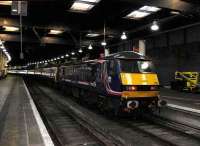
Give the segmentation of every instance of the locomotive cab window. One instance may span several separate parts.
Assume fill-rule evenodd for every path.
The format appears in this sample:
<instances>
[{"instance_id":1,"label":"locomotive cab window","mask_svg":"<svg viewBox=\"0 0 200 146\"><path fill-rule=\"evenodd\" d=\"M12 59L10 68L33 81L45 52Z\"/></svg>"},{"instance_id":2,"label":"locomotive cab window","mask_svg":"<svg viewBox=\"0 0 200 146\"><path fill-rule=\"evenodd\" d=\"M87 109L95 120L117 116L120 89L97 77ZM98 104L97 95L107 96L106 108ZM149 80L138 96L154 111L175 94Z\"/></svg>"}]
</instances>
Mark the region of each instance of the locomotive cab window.
<instances>
[{"instance_id":1,"label":"locomotive cab window","mask_svg":"<svg viewBox=\"0 0 200 146\"><path fill-rule=\"evenodd\" d=\"M141 60L120 60L119 63L121 71L121 72L134 73L141 73L148 72L146 73L151 72L155 72L154 69L154 67L151 61Z\"/></svg>"}]
</instances>

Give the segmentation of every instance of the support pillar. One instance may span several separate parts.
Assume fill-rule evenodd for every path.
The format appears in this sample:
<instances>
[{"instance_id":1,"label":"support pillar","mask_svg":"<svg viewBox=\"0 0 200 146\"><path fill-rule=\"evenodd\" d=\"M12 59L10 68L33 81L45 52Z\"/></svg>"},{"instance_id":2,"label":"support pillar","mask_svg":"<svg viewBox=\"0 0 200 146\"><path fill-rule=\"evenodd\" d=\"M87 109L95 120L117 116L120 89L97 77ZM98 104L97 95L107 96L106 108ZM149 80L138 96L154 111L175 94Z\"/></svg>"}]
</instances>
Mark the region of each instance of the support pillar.
<instances>
[{"instance_id":1,"label":"support pillar","mask_svg":"<svg viewBox=\"0 0 200 146\"><path fill-rule=\"evenodd\" d=\"M145 56L146 54L146 41L144 40L139 40L139 52L140 54Z\"/></svg>"}]
</instances>

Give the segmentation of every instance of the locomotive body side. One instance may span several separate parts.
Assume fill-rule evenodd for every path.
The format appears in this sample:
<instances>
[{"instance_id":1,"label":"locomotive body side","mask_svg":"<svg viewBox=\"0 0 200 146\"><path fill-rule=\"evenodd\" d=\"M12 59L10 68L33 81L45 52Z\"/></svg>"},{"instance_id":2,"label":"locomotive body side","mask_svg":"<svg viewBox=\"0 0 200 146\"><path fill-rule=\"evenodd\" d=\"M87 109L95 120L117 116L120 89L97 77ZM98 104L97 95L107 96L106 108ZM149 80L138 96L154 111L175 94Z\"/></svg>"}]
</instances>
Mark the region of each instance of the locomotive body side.
<instances>
[{"instance_id":1,"label":"locomotive body side","mask_svg":"<svg viewBox=\"0 0 200 146\"><path fill-rule=\"evenodd\" d=\"M63 66L59 67L59 81L64 85L71 87L72 95L80 100L87 100L90 102L97 104L99 108L113 110L118 113L120 110L127 111L132 111L136 109L145 109L159 106L158 105L159 95L159 82L156 74L153 70L153 66L151 60L144 58L139 58L139 55L133 58L126 58L126 56L122 58L116 57L112 57L106 58L102 60L95 60L75 65Z\"/></svg>"}]
</instances>

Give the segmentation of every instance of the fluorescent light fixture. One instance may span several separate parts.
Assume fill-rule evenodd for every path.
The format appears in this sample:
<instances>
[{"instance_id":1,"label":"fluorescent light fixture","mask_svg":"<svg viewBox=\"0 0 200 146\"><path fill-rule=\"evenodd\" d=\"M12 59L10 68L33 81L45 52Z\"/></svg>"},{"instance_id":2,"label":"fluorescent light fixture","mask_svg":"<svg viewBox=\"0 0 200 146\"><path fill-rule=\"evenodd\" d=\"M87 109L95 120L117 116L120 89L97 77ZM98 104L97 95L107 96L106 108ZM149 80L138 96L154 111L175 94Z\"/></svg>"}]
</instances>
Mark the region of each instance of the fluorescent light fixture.
<instances>
[{"instance_id":1,"label":"fluorescent light fixture","mask_svg":"<svg viewBox=\"0 0 200 146\"><path fill-rule=\"evenodd\" d=\"M154 31L158 31L159 30L159 26L157 22L158 21L153 21L153 22L151 26L151 30Z\"/></svg>"},{"instance_id":2,"label":"fluorescent light fixture","mask_svg":"<svg viewBox=\"0 0 200 146\"><path fill-rule=\"evenodd\" d=\"M178 11L171 11L170 13L175 15L179 15L181 13Z\"/></svg>"},{"instance_id":3,"label":"fluorescent light fixture","mask_svg":"<svg viewBox=\"0 0 200 146\"><path fill-rule=\"evenodd\" d=\"M17 12L19 10L15 9L12 9L12 12Z\"/></svg>"},{"instance_id":4,"label":"fluorescent light fixture","mask_svg":"<svg viewBox=\"0 0 200 146\"><path fill-rule=\"evenodd\" d=\"M101 0L78 0L80 1L93 3L97 3Z\"/></svg>"},{"instance_id":5,"label":"fluorescent light fixture","mask_svg":"<svg viewBox=\"0 0 200 146\"><path fill-rule=\"evenodd\" d=\"M91 10L94 6L94 5L81 2L74 2L70 9L73 11L87 11Z\"/></svg>"},{"instance_id":6,"label":"fluorescent light fixture","mask_svg":"<svg viewBox=\"0 0 200 146\"><path fill-rule=\"evenodd\" d=\"M2 27L6 30L4 31L10 31L14 32L15 31L19 31L19 28L18 27L8 26L4 26Z\"/></svg>"},{"instance_id":7,"label":"fluorescent light fixture","mask_svg":"<svg viewBox=\"0 0 200 146\"><path fill-rule=\"evenodd\" d=\"M89 33L85 36L88 37L97 37L101 35L97 33L96 33Z\"/></svg>"},{"instance_id":8,"label":"fluorescent light fixture","mask_svg":"<svg viewBox=\"0 0 200 146\"><path fill-rule=\"evenodd\" d=\"M124 31L121 36L121 40L126 40L127 38L126 33Z\"/></svg>"},{"instance_id":9,"label":"fluorescent light fixture","mask_svg":"<svg viewBox=\"0 0 200 146\"><path fill-rule=\"evenodd\" d=\"M5 49L5 46L3 45L2 44L0 48L2 49Z\"/></svg>"},{"instance_id":10,"label":"fluorescent light fixture","mask_svg":"<svg viewBox=\"0 0 200 146\"><path fill-rule=\"evenodd\" d=\"M0 5L6 5L11 6L12 5L12 1L0 1Z\"/></svg>"},{"instance_id":11,"label":"fluorescent light fixture","mask_svg":"<svg viewBox=\"0 0 200 146\"><path fill-rule=\"evenodd\" d=\"M149 12L156 12L162 9L157 7L151 6L144 6L142 7L138 10Z\"/></svg>"},{"instance_id":12,"label":"fluorescent light fixture","mask_svg":"<svg viewBox=\"0 0 200 146\"><path fill-rule=\"evenodd\" d=\"M151 14L149 12L145 12L136 10L132 12L126 16L126 18L133 19L138 19L143 18Z\"/></svg>"},{"instance_id":13,"label":"fluorescent light fixture","mask_svg":"<svg viewBox=\"0 0 200 146\"><path fill-rule=\"evenodd\" d=\"M61 30L50 30L49 34L56 34L54 35L59 34L63 33L63 31Z\"/></svg>"},{"instance_id":14,"label":"fluorescent light fixture","mask_svg":"<svg viewBox=\"0 0 200 146\"><path fill-rule=\"evenodd\" d=\"M94 49L93 48L91 44L90 44L88 48L90 50Z\"/></svg>"}]
</instances>

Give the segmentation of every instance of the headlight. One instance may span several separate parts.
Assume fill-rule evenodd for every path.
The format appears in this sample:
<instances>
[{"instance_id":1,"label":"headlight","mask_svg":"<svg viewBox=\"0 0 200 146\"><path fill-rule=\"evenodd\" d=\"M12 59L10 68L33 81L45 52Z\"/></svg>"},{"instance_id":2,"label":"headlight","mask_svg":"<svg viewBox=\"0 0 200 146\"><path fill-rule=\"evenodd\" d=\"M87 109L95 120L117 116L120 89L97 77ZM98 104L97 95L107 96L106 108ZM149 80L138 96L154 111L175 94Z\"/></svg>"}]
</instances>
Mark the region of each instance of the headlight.
<instances>
[{"instance_id":1,"label":"headlight","mask_svg":"<svg viewBox=\"0 0 200 146\"><path fill-rule=\"evenodd\" d=\"M126 91L137 91L137 86L126 86Z\"/></svg>"}]
</instances>

